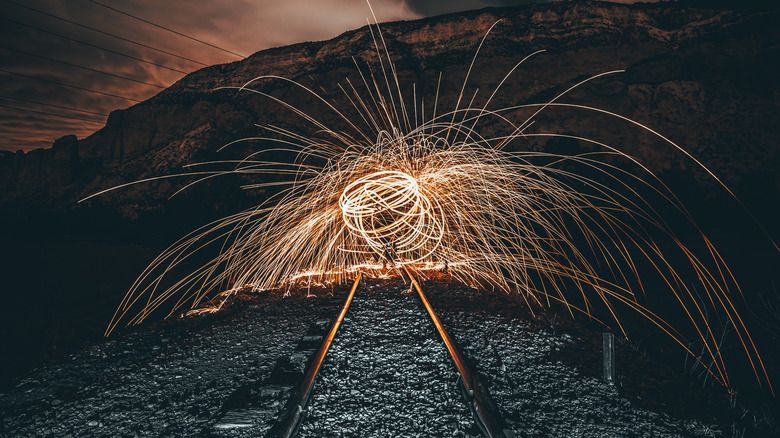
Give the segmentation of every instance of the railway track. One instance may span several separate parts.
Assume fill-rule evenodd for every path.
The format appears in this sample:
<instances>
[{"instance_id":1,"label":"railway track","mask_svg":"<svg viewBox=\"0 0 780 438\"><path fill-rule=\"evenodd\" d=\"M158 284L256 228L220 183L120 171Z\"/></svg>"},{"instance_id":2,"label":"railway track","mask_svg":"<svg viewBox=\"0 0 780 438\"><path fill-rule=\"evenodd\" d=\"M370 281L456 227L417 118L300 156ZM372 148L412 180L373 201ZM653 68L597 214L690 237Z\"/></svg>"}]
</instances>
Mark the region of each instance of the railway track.
<instances>
[{"instance_id":1,"label":"railway track","mask_svg":"<svg viewBox=\"0 0 780 438\"><path fill-rule=\"evenodd\" d=\"M335 434L357 435L399 435L399 421L416 430L464 436L479 434L488 437L514 437L513 433L502 420L486 389L439 319L419 284L409 272L405 270L408 280L380 291L373 285L364 288L354 306L350 309L362 278L358 275L337 316L309 361L304 374L289 393L288 400L266 435L271 437L318 436ZM366 430L378 423L383 425L378 429ZM335 406L343 412L332 412ZM376 422L378 416L387 420Z\"/></svg>"},{"instance_id":2,"label":"railway track","mask_svg":"<svg viewBox=\"0 0 780 438\"><path fill-rule=\"evenodd\" d=\"M270 294L215 318L184 320L164 326L146 328L95 345L60 362L47 365L0 392L0 436L228 436L265 437L281 413L345 302L352 283L319 295L315 304L302 296L284 300ZM495 300L463 285L436 286L436 300L425 282L422 286L451 335L461 342L462 352L475 361L506 421L522 436L597 436L712 437L722 427L710 416L724 411L699 406L701 393L690 393L685 381L668 375L668 364L654 363L626 350L625 363L632 366L624 376L672 389L662 398L650 395L646 400L667 407L647 409L587 369L601 358L593 349L600 348L601 334L578 326L544 327L514 311L506 300ZM365 279L361 284L318 373L317 382L299 430L301 436L477 436L481 433L460 395L459 376L421 301L401 279ZM680 418L667 410L673 408L692 416ZM365 420L367 413L375 417L373 422Z\"/></svg>"}]
</instances>

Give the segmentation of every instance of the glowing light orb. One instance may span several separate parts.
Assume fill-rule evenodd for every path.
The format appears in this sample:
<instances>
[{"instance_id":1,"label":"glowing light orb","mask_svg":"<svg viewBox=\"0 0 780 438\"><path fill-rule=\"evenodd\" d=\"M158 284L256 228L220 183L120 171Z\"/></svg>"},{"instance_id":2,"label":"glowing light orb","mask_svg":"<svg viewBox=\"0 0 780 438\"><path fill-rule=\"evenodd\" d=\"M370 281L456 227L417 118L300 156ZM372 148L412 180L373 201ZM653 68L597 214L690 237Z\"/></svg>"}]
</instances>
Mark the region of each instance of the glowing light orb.
<instances>
[{"instance_id":1,"label":"glowing light orb","mask_svg":"<svg viewBox=\"0 0 780 438\"><path fill-rule=\"evenodd\" d=\"M412 262L421 260L433 253L439 245L444 233L442 212L421 189L417 180L408 174L400 171L378 171L364 176L349 184L342 193L339 202L345 224L351 233L362 238L368 247L377 254L383 255L388 246L394 245L397 258Z\"/></svg>"}]
</instances>

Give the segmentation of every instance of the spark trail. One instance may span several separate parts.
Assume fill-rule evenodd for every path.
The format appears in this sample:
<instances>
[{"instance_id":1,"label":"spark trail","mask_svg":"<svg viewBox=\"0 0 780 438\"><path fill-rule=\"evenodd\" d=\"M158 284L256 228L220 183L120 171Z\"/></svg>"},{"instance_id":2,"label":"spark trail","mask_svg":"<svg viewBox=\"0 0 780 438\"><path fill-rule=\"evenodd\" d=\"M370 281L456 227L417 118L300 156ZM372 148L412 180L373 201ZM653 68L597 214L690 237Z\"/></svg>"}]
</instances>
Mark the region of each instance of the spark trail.
<instances>
[{"instance_id":1,"label":"spark trail","mask_svg":"<svg viewBox=\"0 0 780 438\"><path fill-rule=\"evenodd\" d=\"M281 182L261 178L247 189L282 187L261 205L207 225L180 240L163 253L143 272L121 303L106 333L110 333L119 323L138 324L163 303L172 302L170 315L210 300L214 305L196 312L217 310L228 297L245 289L261 291L306 282L346 281L360 271L367 275L383 275L379 260L400 265L425 279L426 270L446 265L454 279L478 288L491 288L520 295L531 309L562 303L572 314L583 313L629 335L624 323L630 314L639 315L664 332L694 357L690 344L703 344L705 354L698 359L722 385L731 385L717 340L726 326L732 326L760 382L772 390L761 358L734 302L741 291L722 258L672 192L648 168L616 147L591 138L529 130L539 112L562 107L603 114L632 123L689 156L682 148L644 125L602 109L559 102L566 94L585 83L620 72L604 72L573 85L547 102L525 105L532 113L517 120L517 107L490 109L490 104L504 82L535 53L518 62L481 107L468 103L465 91L473 60L453 109L438 115L438 88L433 111L416 102L408 104L380 30L370 25L378 57L373 67L358 68L362 84L342 87L347 105L341 107L298 82L276 76L259 77L233 90L259 95L300 116L302 129L299 133L275 126L265 126L271 135L253 140L277 141L278 148L259 150L237 163L202 163L185 175L199 177L195 183L226 174L252 176L287 175ZM264 91L262 84L274 81L289 82L327 107L345 128L331 128L312 114ZM596 152L571 156L524 150L522 143L539 136L573 139L599 148ZM203 248L216 243L224 248L214 259L167 288L158 287L169 271ZM696 231L682 239L659 212L672 208ZM684 314L683 323L669 323L661 310L642 305L646 293L661 296L673 315ZM278 162L263 157L281 151L296 154L291 162ZM486 120L501 128L498 135L482 135ZM695 291L688 280L691 272L698 280ZM647 292L644 286L650 278L656 287ZM228 164L229 170L207 170Z\"/></svg>"}]
</instances>

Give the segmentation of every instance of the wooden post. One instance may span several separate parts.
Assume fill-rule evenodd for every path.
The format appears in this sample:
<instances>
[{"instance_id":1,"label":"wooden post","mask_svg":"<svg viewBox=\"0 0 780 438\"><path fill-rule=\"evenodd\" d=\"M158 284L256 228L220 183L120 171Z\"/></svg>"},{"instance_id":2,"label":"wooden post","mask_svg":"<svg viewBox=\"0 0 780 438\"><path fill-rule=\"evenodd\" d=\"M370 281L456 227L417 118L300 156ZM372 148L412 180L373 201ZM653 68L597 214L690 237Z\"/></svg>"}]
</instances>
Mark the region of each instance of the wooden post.
<instances>
[{"instance_id":1,"label":"wooden post","mask_svg":"<svg viewBox=\"0 0 780 438\"><path fill-rule=\"evenodd\" d=\"M614 334L610 333L602 333L603 343L603 377L609 384L614 384L616 379L615 360L615 355Z\"/></svg>"}]
</instances>

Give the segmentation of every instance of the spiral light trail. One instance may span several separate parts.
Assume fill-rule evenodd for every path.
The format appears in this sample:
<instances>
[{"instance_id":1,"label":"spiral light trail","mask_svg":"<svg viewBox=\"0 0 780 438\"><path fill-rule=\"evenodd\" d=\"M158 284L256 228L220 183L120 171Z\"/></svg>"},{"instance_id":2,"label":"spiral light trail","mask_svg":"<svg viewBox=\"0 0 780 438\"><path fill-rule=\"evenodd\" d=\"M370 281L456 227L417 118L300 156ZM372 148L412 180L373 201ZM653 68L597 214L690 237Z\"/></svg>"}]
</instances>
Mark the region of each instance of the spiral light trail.
<instances>
[{"instance_id":1,"label":"spiral light trail","mask_svg":"<svg viewBox=\"0 0 780 438\"><path fill-rule=\"evenodd\" d=\"M611 71L579 82L545 103L489 110L496 89L483 107L463 106L466 77L454 110L439 114L416 103L409 109L381 36L372 26L381 73L359 71L363 87L342 87L349 106L339 108L310 89L291 80L275 76L258 78L237 89L272 101L300 116L303 124L319 132L314 136L267 125L270 136L248 140L278 141L279 148L259 150L239 162L202 163L184 175L199 177L196 182L226 174L290 176L282 181L262 179L246 189L283 187L262 205L206 225L168 248L143 272L120 305L106 333L121 323L139 324L164 302L172 301L170 316L186 307L198 312L217 310L228 297L245 290L261 291L293 285L345 281L360 271L367 275L386 275L377 260L387 260L391 246L393 262L425 278L430 269L447 265L453 278L474 287L493 289L519 295L532 310L561 302L573 315L579 311L629 335L624 323L627 313L638 314L694 356L724 386L730 385L719 343L719 334L731 326L759 381L772 390L761 357L735 303L740 291L725 262L673 193L648 168L613 145L575 135L529 131L537 114L559 108L624 117L596 108L559 102L566 93L591 80L615 73ZM271 81L288 81L326 106L348 129L334 130L307 112L263 91L261 84ZM590 145L597 151L572 156L524 150L521 143L532 138L563 138ZM199 250L217 244L223 249L213 260L167 287L159 287L169 273ZM695 230L683 239L660 214L659 202L675 211ZM262 157L274 151L293 152L294 162L278 162ZM631 123L667 142L669 148L688 152L651 129L629 119ZM646 308L646 294L663 300L663 309ZM483 136L479 127L489 119L498 135ZM513 111L531 107L532 114L518 121ZM702 345L703 355L693 353L693 344ZM213 306L199 309L205 300L212 300ZM228 165L228 170L199 170ZM674 326L667 321L666 310L675 319Z\"/></svg>"},{"instance_id":2,"label":"spiral light trail","mask_svg":"<svg viewBox=\"0 0 780 438\"><path fill-rule=\"evenodd\" d=\"M382 171L367 175L348 185L342 194L339 202L345 224L352 233L363 238L368 248L381 257L388 246L392 245L397 256L409 263L415 263L430 257L436 250L444 234L441 208L437 208L421 190L416 180L406 173L395 171Z\"/></svg>"}]
</instances>

